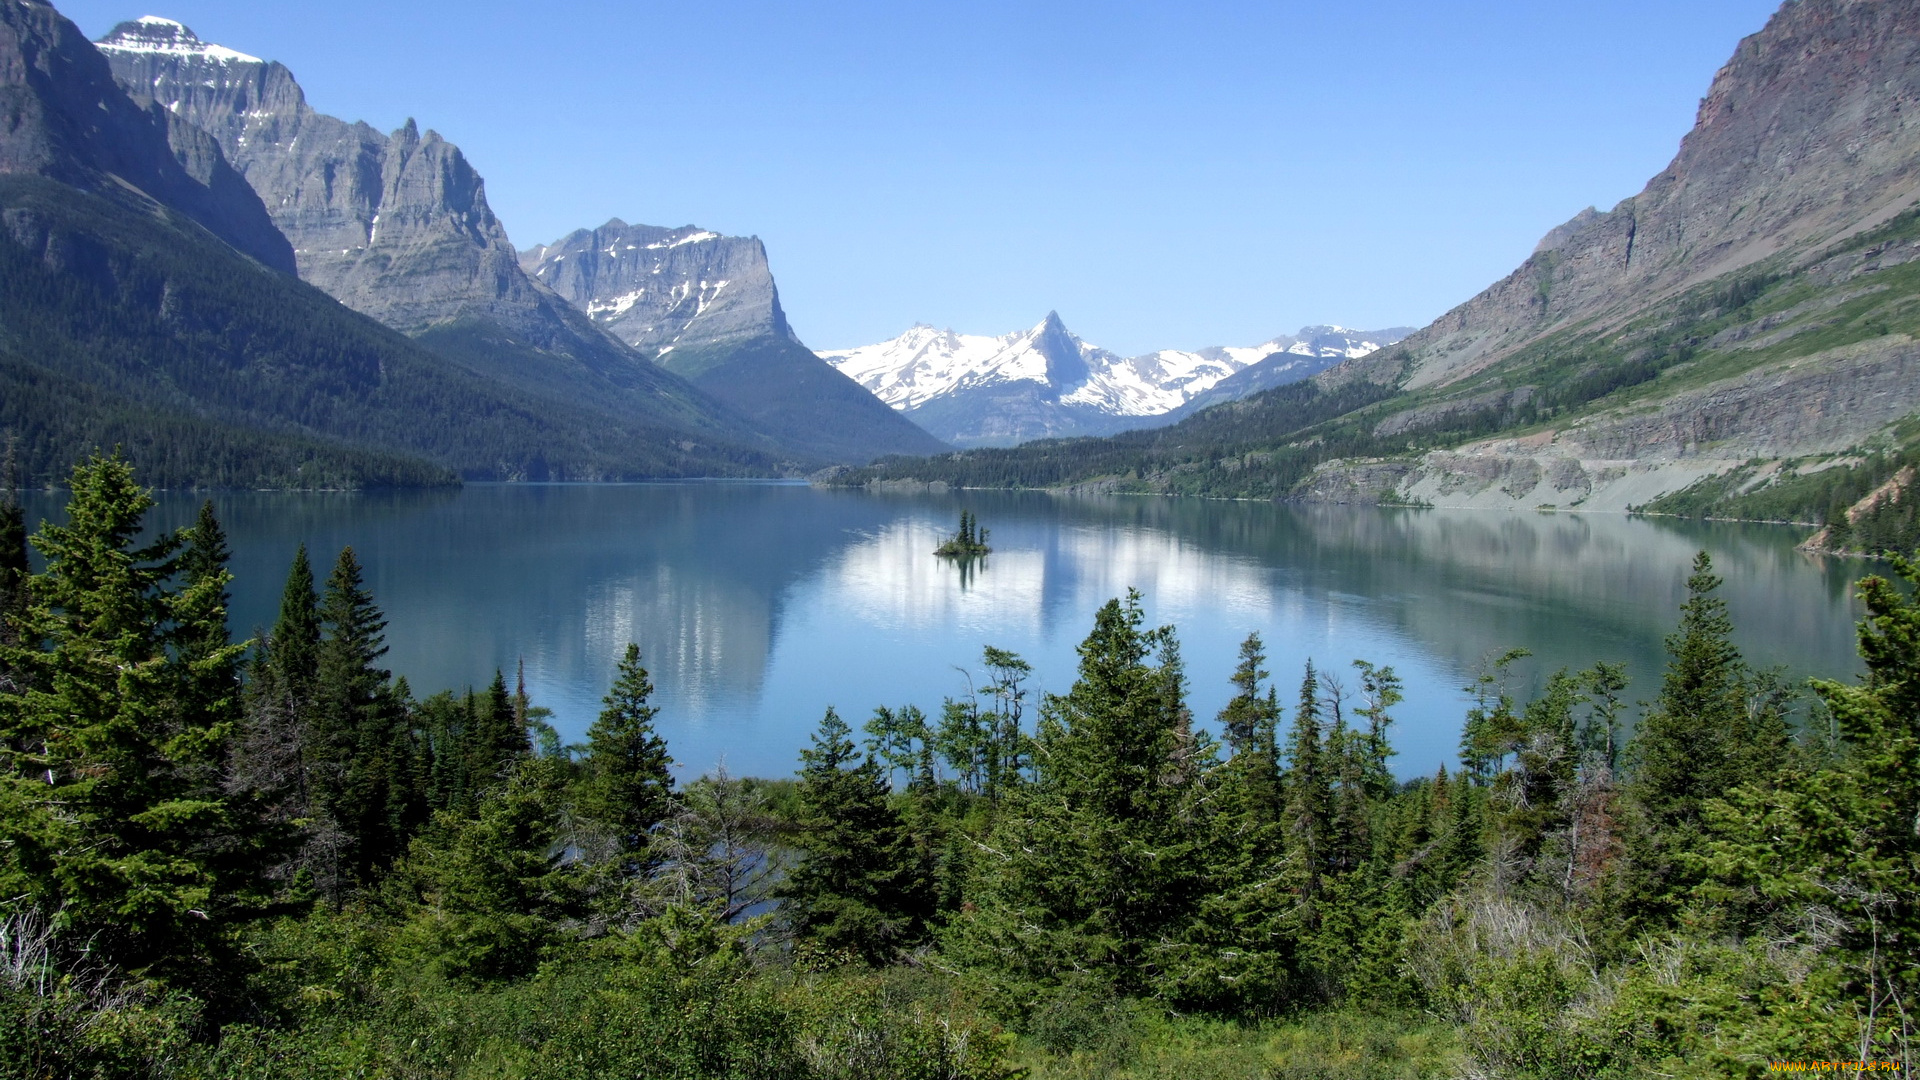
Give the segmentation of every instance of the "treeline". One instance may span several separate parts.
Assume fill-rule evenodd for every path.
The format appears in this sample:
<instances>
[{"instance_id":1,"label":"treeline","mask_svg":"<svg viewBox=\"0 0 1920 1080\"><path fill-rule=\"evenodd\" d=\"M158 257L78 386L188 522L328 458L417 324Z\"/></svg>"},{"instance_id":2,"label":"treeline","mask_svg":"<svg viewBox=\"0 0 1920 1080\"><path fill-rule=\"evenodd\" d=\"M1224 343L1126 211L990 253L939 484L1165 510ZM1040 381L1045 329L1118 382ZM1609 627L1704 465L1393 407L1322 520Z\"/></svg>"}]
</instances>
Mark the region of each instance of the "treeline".
<instances>
[{"instance_id":1,"label":"treeline","mask_svg":"<svg viewBox=\"0 0 1920 1080\"><path fill-rule=\"evenodd\" d=\"M1912 554L1920 549L1920 527L1915 521L1916 498L1911 477L1920 464L1920 447L1875 451L1857 459L1806 472L1792 471L1756 487L1753 466L1746 466L1719 477L1709 477L1639 508L1645 511L1700 518L1714 517L1821 524L1827 531L1821 546L1829 550L1873 555ZM1859 514L1850 516L1850 509L1891 480L1904 475L1908 479Z\"/></svg>"},{"instance_id":2,"label":"treeline","mask_svg":"<svg viewBox=\"0 0 1920 1080\"><path fill-rule=\"evenodd\" d=\"M1306 668L1283 695L1256 635L1242 643L1229 704L1210 725L1192 716L1176 632L1148 626L1137 595L1101 607L1067 693L1033 696L1022 658L988 647L978 689L937 709L881 707L858 730L828 708L791 782L710 776L676 785L640 654L630 646L586 743L568 747L503 674L487 690L422 698L379 667L385 626L348 550L321 583L297 554L275 626L260 642L231 644L225 630L225 547L212 514L148 547L133 547L148 500L122 460L76 470L67 521L35 536L46 568L30 574L18 504L0 514L0 822L0 1065L19 1076L856 1077L1479 1075L1493 1077L1748 1076L1771 1060L1914 1061L1920 922L1920 604L1882 578L1862 582L1864 682L1796 688L1742 661L1707 557L1697 560L1658 694L1635 719L1619 666L1553 673L1530 701L1511 691L1522 650L1494 659L1470 690L1458 770L1397 780L1390 737L1404 688L1390 667Z\"/></svg>"}]
</instances>

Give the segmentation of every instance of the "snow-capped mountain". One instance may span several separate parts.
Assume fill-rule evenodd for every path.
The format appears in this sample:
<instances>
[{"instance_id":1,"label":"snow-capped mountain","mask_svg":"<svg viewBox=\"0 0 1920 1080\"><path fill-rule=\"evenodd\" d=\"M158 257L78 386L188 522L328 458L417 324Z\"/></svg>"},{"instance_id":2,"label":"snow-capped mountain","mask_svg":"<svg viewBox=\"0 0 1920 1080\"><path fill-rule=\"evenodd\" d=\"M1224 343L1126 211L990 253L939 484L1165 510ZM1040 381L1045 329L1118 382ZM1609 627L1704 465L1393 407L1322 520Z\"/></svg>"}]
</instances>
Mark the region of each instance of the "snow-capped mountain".
<instances>
[{"instance_id":1,"label":"snow-capped mountain","mask_svg":"<svg viewBox=\"0 0 1920 1080\"><path fill-rule=\"evenodd\" d=\"M1052 312L1033 328L1000 336L968 335L921 324L888 341L858 348L820 352L828 362L937 436L957 445L1006 445L1043 437L1106 433L1151 425L1250 368L1262 365L1262 378L1245 393L1308 377L1343 360L1364 355L1399 340L1410 330L1356 331L1334 326L1315 326L1253 346L1160 351L1126 358L1081 340Z\"/></svg>"}]
</instances>

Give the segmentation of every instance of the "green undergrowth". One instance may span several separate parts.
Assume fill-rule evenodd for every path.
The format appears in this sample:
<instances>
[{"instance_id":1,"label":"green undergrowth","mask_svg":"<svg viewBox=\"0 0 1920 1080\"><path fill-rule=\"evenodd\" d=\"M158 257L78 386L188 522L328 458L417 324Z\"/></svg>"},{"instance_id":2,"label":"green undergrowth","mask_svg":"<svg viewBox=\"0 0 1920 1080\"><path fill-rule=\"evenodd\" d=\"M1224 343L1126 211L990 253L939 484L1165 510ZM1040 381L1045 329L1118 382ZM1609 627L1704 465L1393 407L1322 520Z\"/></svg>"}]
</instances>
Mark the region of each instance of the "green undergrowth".
<instances>
[{"instance_id":1,"label":"green undergrowth","mask_svg":"<svg viewBox=\"0 0 1920 1080\"><path fill-rule=\"evenodd\" d=\"M1383 1080L1424 1080L1458 1075L1464 1056L1459 1030L1423 1014L1392 1012L1325 1011L1261 1025L1147 1014L1125 1016L1068 1052L1052 1052L1029 1038L1017 1045L1015 1059L1032 1080L1323 1080L1361 1076Z\"/></svg>"}]
</instances>

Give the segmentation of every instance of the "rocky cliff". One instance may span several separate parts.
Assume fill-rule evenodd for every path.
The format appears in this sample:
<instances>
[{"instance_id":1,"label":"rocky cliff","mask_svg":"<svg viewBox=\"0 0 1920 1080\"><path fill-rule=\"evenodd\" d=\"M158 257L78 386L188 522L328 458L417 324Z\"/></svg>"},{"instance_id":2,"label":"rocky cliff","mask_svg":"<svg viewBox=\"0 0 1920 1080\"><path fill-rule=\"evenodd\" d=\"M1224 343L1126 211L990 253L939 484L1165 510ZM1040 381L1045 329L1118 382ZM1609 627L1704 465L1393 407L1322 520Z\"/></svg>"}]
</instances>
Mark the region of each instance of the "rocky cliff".
<instances>
[{"instance_id":1,"label":"rocky cliff","mask_svg":"<svg viewBox=\"0 0 1920 1080\"><path fill-rule=\"evenodd\" d=\"M505 230L488 205L483 180L456 146L411 121L390 135L313 110L288 68L201 39L179 22L151 16L118 25L97 44L123 88L176 120L176 134L212 139L265 204L274 224L291 243L299 275L348 306L418 339L472 371L565 403L609 410L640 423L670 422L702 435L750 445L763 440L738 416L661 371L525 274Z\"/></svg>"},{"instance_id":2,"label":"rocky cliff","mask_svg":"<svg viewBox=\"0 0 1920 1080\"><path fill-rule=\"evenodd\" d=\"M1547 333L1585 322L1600 331L1690 287L1782 255L1805 261L1835 242L1885 223L1920 197L1920 5L1882 0L1788 0L1761 31L1743 40L1715 78L1675 159L1638 194L1603 214L1589 208L1552 232L1516 271L1404 342L1408 388L1453 383L1501 361ZM1400 378L1388 365L1349 364L1337 377Z\"/></svg>"},{"instance_id":3,"label":"rocky cliff","mask_svg":"<svg viewBox=\"0 0 1920 1080\"><path fill-rule=\"evenodd\" d=\"M429 130L423 135L412 121L389 135L315 111L286 67L201 41L189 28L171 20L148 17L119 25L97 43L122 85L214 137L232 163L265 201L275 224L293 245L301 276L353 308L409 333L464 317L485 315L524 332L558 320L561 308L520 273L516 252L487 203L483 181L457 148Z\"/></svg>"},{"instance_id":4,"label":"rocky cliff","mask_svg":"<svg viewBox=\"0 0 1920 1080\"><path fill-rule=\"evenodd\" d=\"M495 479L608 479L674 475L768 475L783 463L727 413L746 445L701 434L719 407L640 359L634 365L682 396L650 396L643 411L617 392L570 403L509 387L358 313L296 277L293 253L251 185L231 166L218 140L161 105L136 99L113 80L107 60L69 23L43 3L0 2L0 293L0 430L19 436L21 464L35 483L56 483L75 462L103 447L121 446L149 482L171 486L342 487L444 483L461 476ZM208 64L256 62L205 46L194 51Z\"/></svg>"},{"instance_id":5,"label":"rocky cliff","mask_svg":"<svg viewBox=\"0 0 1920 1080\"><path fill-rule=\"evenodd\" d=\"M1551 232L1517 271L1393 348L1319 375L1326 388L1361 380L1398 386L1408 392L1372 420L1375 435L1420 444L1422 431L1479 427L1512 431L1395 462L1374 459L1329 464L1304 491L1311 497L1365 498L1384 493L1447 505L1627 508L1758 459L1786 462L1895 438L1893 427L1920 407L1920 380L1913 366L1915 259L1920 228L1912 211L1920 196L1920 5L1869 0L1791 0L1719 70L1676 157L1640 194L1603 213L1588 209Z\"/></svg>"},{"instance_id":6,"label":"rocky cliff","mask_svg":"<svg viewBox=\"0 0 1920 1080\"><path fill-rule=\"evenodd\" d=\"M780 302L763 243L756 237L728 237L692 226L674 228L629 224L616 218L593 230L578 230L548 245L537 246L520 254L522 267L540 283L558 293L626 343L658 355L675 349L730 344L765 335L793 338Z\"/></svg>"},{"instance_id":7,"label":"rocky cliff","mask_svg":"<svg viewBox=\"0 0 1920 1080\"><path fill-rule=\"evenodd\" d=\"M79 31L50 5L29 0L0 0L0 173L41 175L82 189L103 190L119 182L188 217L240 251L277 270L293 272L294 258L287 242L276 230L260 200L229 164L216 143L161 108L131 100L115 83L107 64Z\"/></svg>"}]
</instances>

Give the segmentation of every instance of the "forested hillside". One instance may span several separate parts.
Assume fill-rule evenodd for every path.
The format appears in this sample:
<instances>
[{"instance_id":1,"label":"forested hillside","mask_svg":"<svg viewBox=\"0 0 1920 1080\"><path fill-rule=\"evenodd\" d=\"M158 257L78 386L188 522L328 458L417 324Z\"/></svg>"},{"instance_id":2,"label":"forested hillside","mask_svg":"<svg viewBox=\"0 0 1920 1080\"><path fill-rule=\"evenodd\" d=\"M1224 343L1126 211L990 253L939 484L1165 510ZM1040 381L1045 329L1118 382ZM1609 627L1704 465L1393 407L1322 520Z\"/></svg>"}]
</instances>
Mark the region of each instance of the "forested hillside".
<instances>
[{"instance_id":1,"label":"forested hillside","mask_svg":"<svg viewBox=\"0 0 1920 1080\"><path fill-rule=\"evenodd\" d=\"M1192 716L1176 629L1150 627L1134 595L1101 606L1066 693L1034 695L1021 657L987 646L973 695L928 711L895 702L855 725L827 709L793 779L674 778L643 658L630 647L584 745L567 746L504 674L486 689L428 693L383 670L384 619L350 547L316 565L294 551L278 620L260 641L228 639L226 543L209 507L192 527L136 549L148 500L124 459L100 458L75 470L67 521L33 535L45 569L31 573L18 503L0 508L0 1061L9 1075L77 1077L1334 1077L1756 1076L1778 1061L1914 1064L1920 881L1920 696L1920 568L1861 581L1863 682L1792 685L1743 663L1707 557L1697 559L1659 686L1630 687L1605 656L1516 698L1524 641L1469 686L1457 770L1396 778L1391 737L1403 686L1390 668L1329 662L1274 680L1257 636L1241 645L1232 699L1216 719Z\"/></svg>"}]
</instances>

